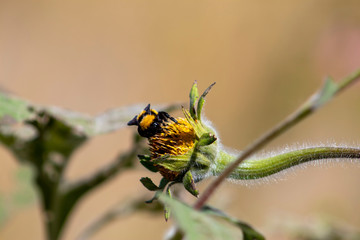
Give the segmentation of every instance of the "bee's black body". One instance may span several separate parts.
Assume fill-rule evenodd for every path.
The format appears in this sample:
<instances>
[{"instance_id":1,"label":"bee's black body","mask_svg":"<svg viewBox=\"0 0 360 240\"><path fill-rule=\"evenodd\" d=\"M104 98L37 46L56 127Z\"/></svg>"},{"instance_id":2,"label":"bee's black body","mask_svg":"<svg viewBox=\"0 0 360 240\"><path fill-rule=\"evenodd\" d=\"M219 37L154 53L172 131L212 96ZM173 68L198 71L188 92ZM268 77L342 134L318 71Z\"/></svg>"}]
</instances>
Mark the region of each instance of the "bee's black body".
<instances>
[{"instance_id":1,"label":"bee's black body","mask_svg":"<svg viewBox=\"0 0 360 240\"><path fill-rule=\"evenodd\" d=\"M128 122L128 125L134 125L138 126L138 133L143 137L149 138L162 131L163 124L170 119L171 120L176 123L178 122L166 112L162 111L158 112L155 110L150 108L150 104L148 104L146 108L138 115L135 116L132 120Z\"/></svg>"}]
</instances>

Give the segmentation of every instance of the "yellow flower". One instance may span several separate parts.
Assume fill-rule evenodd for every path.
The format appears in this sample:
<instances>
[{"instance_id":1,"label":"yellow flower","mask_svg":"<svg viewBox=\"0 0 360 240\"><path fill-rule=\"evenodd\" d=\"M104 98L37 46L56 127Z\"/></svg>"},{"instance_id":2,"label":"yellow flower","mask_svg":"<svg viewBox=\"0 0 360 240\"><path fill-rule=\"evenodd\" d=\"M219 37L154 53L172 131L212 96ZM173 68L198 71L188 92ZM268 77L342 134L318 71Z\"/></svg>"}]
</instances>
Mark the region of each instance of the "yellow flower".
<instances>
[{"instance_id":1,"label":"yellow flower","mask_svg":"<svg viewBox=\"0 0 360 240\"><path fill-rule=\"evenodd\" d=\"M210 174L218 153L218 146L214 132L214 130L201 120L201 112L206 96L213 84L199 97L196 82L195 82L190 92L190 111L183 109L185 118L179 118L175 119L165 112L158 112L150 108L150 104L138 115L133 118L128 124L138 126L138 131L141 136L148 138L149 144L150 156L140 155L140 161L145 167L154 172L159 171L163 177L164 182L158 187L153 184L150 178L142 178L141 181L149 190L163 189L166 184L170 182L176 183L181 181L187 190L197 197L198 192L194 183L202 179Z\"/></svg>"},{"instance_id":2,"label":"yellow flower","mask_svg":"<svg viewBox=\"0 0 360 240\"><path fill-rule=\"evenodd\" d=\"M182 118L176 118L177 122L165 122L162 128L162 131L149 138L149 142L151 157L152 160L157 159L163 157L168 157L187 154L193 147L195 143L196 137L194 129L191 125L186 119ZM174 171L169 170L162 166L156 165L159 171L166 179L170 180L174 180L179 176L180 172Z\"/></svg>"}]
</instances>

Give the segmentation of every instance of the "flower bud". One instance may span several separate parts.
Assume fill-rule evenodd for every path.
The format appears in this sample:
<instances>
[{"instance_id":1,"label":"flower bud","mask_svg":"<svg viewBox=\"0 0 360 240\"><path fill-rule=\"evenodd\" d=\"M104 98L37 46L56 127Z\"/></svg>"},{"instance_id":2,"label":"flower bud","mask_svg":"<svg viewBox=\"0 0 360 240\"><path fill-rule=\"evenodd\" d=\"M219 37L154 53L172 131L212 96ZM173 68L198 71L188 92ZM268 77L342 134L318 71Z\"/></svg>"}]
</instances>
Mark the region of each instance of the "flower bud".
<instances>
[{"instance_id":1,"label":"flower bud","mask_svg":"<svg viewBox=\"0 0 360 240\"><path fill-rule=\"evenodd\" d=\"M195 186L195 182L199 181L209 174L210 170L214 164L218 153L218 145L214 130L203 121L201 119L201 111L204 103L204 99L213 84L199 97L196 81L190 92L190 111L183 108L184 118L173 118L168 114L164 112L160 112L150 109L150 105L147 106L148 111L143 111L131 121L131 125L137 125L141 130L142 135L148 138L149 144L150 156L139 156L141 163L147 168L152 171L159 171L164 178L170 182L182 182L187 190L194 195L198 196L198 191ZM154 188L147 180L145 185L149 188ZM143 179L143 185L145 180Z\"/></svg>"}]
</instances>

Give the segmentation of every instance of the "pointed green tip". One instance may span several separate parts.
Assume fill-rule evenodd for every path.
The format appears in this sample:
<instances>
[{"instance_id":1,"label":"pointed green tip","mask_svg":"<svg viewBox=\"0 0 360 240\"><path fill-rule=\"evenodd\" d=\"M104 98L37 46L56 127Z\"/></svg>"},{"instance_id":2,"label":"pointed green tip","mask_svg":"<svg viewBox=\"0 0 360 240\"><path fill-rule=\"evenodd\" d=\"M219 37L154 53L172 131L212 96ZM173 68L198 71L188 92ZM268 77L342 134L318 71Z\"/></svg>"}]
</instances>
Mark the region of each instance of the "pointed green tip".
<instances>
[{"instance_id":1,"label":"pointed green tip","mask_svg":"<svg viewBox=\"0 0 360 240\"><path fill-rule=\"evenodd\" d=\"M198 142L198 146L206 146L211 144L217 140L216 136L213 134L209 132L205 133L204 133L200 138Z\"/></svg>"},{"instance_id":2,"label":"pointed green tip","mask_svg":"<svg viewBox=\"0 0 360 240\"><path fill-rule=\"evenodd\" d=\"M193 196L198 197L199 193L198 189L197 189L191 172L189 171L184 175L183 180L183 184L186 190L192 194Z\"/></svg>"},{"instance_id":3,"label":"pointed green tip","mask_svg":"<svg viewBox=\"0 0 360 240\"><path fill-rule=\"evenodd\" d=\"M195 104L199 97L197 85L197 81L195 80L193 85L191 89L189 97L190 97L190 113L192 118L196 119L196 115Z\"/></svg>"},{"instance_id":4,"label":"pointed green tip","mask_svg":"<svg viewBox=\"0 0 360 240\"><path fill-rule=\"evenodd\" d=\"M170 209L170 207L169 209L166 205L164 211L164 216L166 223L170 217L171 212Z\"/></svg>"},{"instance_id":5,"label":"pointed green tip","mask_svg":"<svg viewBox=\"0 0 360 240\"><path fill-rule=\"evenodd\" d=\"M208 93L211 89L211 88L217 83L215 82L211 84L203 93L200 97L198 103L196 111L197 109L197 118L200 119L201 119L201 114L203 106L205 102L205 98Z\"/></svg>"}]
</instances>

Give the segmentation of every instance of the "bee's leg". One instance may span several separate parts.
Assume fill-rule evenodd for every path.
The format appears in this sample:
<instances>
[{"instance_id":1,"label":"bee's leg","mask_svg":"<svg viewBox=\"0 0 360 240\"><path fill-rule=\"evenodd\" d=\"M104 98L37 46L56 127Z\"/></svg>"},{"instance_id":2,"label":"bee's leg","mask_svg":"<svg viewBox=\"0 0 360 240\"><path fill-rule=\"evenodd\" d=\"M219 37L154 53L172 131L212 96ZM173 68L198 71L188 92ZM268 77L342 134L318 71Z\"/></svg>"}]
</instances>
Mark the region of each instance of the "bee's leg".
<instances>
[{"instance_id":1,"label":"bee's leg","mask_svg":"<svg viewBox=\"0 0 360 240\"><path fill-rule=\"evenodd\" d=\"M169 119L173 121L174 123L178 123L178 121L174 118L170 116Z\"/></svg>"},{"instance_id":2,"label":"bee's leg","mask_svg":"<svg viewBox=\"0 0 360 240\"><path fill-rule=\"evenodd\" d=\"M170 116L167 112L161 111L158 113L160 119L165 120L169 119L176 123L178 123L176 119Z\"/></svg>"}]
</instances>

